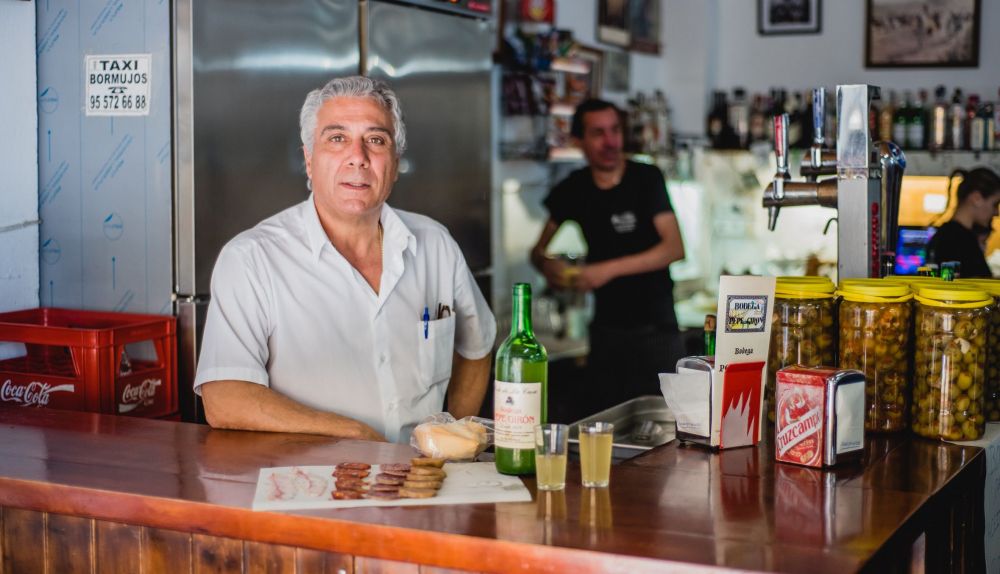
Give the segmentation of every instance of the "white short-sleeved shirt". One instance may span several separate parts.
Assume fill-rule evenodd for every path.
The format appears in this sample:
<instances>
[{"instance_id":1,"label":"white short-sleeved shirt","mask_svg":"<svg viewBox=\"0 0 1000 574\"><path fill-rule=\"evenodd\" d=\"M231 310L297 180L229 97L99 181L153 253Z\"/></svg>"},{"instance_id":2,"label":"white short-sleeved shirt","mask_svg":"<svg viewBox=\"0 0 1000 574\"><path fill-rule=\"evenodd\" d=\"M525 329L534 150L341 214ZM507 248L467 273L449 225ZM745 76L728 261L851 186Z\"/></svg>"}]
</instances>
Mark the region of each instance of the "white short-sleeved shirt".
<instances>
[{"instance_id":1,"label":"white short-sleeved shirt","mask_svg":"<svg viewBox=\"0 0 1000 574\"><path fill-rule=\"evenodd\" d=\"M484 357L491 351L496 332L495 320L473 278L455 241L443 226L428 217L382 206L383 270L378 294L333 246L322 227L311 198L268 219L231 240L220 253L211 281L211 298L194 387L198 393L200 384L218 380L240 380L264 385L302 404L364 422L394 442L408 441L411 429L423 418L441 410L451 374L453 350L469 360ZM439 304L451 308L451 316L436 318ZM430 319L425 326L423 315L427 308Z\"/></svg>"}]
</instances>

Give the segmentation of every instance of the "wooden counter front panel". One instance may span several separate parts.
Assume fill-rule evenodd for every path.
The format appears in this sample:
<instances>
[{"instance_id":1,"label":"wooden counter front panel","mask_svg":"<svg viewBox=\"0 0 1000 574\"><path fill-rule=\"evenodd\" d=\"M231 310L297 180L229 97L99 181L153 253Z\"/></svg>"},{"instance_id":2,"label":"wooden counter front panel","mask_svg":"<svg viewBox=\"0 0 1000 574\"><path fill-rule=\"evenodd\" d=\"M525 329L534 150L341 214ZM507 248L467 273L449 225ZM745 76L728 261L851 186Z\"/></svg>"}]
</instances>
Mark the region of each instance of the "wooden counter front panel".
<instances>
[{"instance_id":1,"label":"wooden counter front panel","mask_svg":"<svg viewBox=\"0 0 1000 574\"><path fill-rule=\"evenodd\" d=\"M162 574L231 574L457 574L461 571L286 546L145 527L99 520L4 507L0 507L0 573L5 574L81 573Z\"/></svg>"}]
</instances>

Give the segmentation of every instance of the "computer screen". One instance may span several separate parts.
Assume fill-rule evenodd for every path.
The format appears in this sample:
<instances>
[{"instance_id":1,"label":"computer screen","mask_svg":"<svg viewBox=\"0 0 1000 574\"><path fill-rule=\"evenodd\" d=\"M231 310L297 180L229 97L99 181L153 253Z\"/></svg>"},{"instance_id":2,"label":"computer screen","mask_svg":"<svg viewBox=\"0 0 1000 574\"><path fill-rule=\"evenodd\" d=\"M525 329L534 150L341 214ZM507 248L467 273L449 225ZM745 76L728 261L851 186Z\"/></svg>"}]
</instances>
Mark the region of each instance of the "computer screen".
<instances>
[{"instance_id":1,"label":"computer screen","mask_svg":"<svg viewBox=\"0 0 1000 574\"><path fill-rule=\"evenodd\" d=\"M899 226L898 233L897 251L894 271L896 275L915 275L919 267L925 264L927 256L927 246L938 228L934 227Z\"/></svg>"}]
</instances>

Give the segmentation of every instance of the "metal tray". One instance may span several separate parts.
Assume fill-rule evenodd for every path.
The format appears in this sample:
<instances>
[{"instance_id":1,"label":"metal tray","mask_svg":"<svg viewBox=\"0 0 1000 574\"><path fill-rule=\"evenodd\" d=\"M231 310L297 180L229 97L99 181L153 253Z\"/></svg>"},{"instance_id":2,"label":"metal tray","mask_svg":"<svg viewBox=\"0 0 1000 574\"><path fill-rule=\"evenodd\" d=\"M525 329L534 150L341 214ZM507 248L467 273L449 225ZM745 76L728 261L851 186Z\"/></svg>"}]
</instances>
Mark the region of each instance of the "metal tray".
<instances>
[{"instance_id":1,"label":"metal tray","mask_svg":"<svg viewBox=\"0 0 1000 574\"><path fill-rule=\"evenodd\" d=\"M569 441L570 455L579 456L578 424L602 421L614 423L612 462L617 463L637 455L656 446L668 443L675 438L675 419L662 396L650 395L635 398L570 424Z\"/></svg>"}]
</instances>

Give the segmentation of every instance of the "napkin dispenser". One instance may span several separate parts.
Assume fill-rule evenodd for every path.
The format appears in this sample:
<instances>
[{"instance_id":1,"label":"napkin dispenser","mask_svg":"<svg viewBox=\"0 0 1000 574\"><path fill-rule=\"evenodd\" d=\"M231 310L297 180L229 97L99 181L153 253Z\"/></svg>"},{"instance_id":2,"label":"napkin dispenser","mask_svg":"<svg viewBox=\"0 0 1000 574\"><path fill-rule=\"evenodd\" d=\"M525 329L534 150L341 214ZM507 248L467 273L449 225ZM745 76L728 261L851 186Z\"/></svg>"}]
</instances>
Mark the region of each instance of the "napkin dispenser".
<instances>
[{"instance_id":1,"label":"napkin dispenser","mask_svg":"<svg viewBox=\"0 0 1000 574\"><path fill-rule=\"evenodd\" d=\"M762 376L765 362L729 363L724 370L716 370L714 357L690 356L678 360L676 372L660 374L661 391L676 420L676 437L683 441L720 449L755 445L760 441L762 434L761 416L763 411Z\"/></svg>"}]
</instances>

